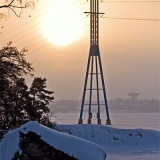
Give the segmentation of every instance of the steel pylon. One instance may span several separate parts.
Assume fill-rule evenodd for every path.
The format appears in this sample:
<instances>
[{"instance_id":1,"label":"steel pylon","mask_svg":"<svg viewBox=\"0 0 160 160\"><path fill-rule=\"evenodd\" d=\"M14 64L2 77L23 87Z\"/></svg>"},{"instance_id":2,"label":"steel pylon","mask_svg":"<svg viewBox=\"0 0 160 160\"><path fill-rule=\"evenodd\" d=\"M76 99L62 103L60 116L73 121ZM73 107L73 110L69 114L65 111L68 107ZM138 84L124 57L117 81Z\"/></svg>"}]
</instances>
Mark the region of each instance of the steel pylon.
<instances>
[{"instance_id":1,"label":"steel pylon","mask_svg":"<svg viewBox=\"0 0 160 160\"><path fill-rule=\"evenodd\" d=\"M91 124L92 114L92 106L95 105L97 106L97 124L101 124L100 110L100 106L105 106L107 118L106 119L106 124L111 124L111 119L110 121L108 106L106 92L105 86L101 60L99 48L99 16L103 16L104 13L100 13L99 10L99 0L90 0L90 12L85 12L87 16L90 15L90 48L87 66L86 75L85 80L83 93L82 100L81 108L80 113L80 117L78 123L79 124L83 124L83 119L82 119L84 107L88 105L88 124ZM89 92L89 99L87 103L85 103L86 93L88 90ZM104 100L103 104L100 99L100 91L102 91ZM95 104L95 99L93 99L93 91L96 91L96 102ZM93 80L95 77L96 84L94 88L93 87ZM87 89L88 79L89 77L90 79L89 89L88 87ZM101 81L101 85L100 84Z\"/></svg>"}]
</instances>

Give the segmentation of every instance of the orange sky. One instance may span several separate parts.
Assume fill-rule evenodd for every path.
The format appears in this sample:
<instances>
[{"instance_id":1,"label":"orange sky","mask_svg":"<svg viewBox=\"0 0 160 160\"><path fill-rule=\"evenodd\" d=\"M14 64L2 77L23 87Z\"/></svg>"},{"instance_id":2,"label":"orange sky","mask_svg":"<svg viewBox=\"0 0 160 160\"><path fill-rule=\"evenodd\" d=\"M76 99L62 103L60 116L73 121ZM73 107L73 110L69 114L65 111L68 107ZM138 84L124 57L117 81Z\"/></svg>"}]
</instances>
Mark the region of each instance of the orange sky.
<instances>
[{"instance_id":1,"label":"orange sky","mask_svg":"<svg viewBox=\"0 0 160 160\"><path fill-rule=\"evenodd\" d=\"M63 47L59 47L49 42L42 31L44 23L44 18L46 13L49 9L52 10L51 5L54 0L41 0L34 11L28 10L24 12L22 18L17 18L13 15L5 22L1 22L0 30L3 34L0 35L0 47L5 46L8 41L12 40L14 45L20 49L27 46L31 50L27 56L27 60L33 63L35 70L35 76L47 77L48 83L48 89L55 91L55 96L56 100L65 99L76 99L80 100L82 96L85 75L90 44L89 43L90 32L89 29L89 18L85 18L85 14L83 12L89 10L89 3L83 4L86 0L72 0L71 7L73 11L73 15L79 13L76 18L81 21L82 27L81 25L82 32L80 37L72 43ZM160 98L160 21L148 21L118 20L105 18L100 20L100 49L106 88L108 99L113 99L117 97L127 98L127 93L133 91L141 93L139 97L143 99ZM108 3L110 2L100 4L100 11L105 13L105 17L114 17L152 19L160 19L160 3L151 3L147 2L143 3L138 2L122 3ZM56 24L56 19L51 17L50 21ZM63 17L57 13L57 17L60 17L63 22ZM61 12L61 7L58 11ZM64 26L64 29L69 32ZM32 81L29 78L29 83ZM65 14L64 19L66 19Z\"/></svg>"}]
</instances>

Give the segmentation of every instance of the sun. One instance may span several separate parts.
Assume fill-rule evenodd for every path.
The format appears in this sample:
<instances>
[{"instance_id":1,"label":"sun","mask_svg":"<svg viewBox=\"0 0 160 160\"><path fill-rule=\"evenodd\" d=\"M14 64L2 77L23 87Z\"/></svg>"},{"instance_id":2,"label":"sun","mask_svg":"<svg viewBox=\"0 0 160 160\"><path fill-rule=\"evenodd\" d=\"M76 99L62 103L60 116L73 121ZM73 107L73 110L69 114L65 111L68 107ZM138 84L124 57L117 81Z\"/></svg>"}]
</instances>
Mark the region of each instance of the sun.
<instances>
[{"instance_id":1,"label":"sun","mask_svg":"<svg viewBox=\"0 0 160 160\"><path fill-rule=\"evenodd\" d=\"M52 8L45 14L44 19L45 19L43 23L43 32L45 36L49 41L58 46L64 46L74 42L75 41L79 38L82 32L82 21L81 21L79 16L78 15L80 14L78 8L77 10L73 0L54 0L54 1L52 4L53 7L49 7Z\"/></svg>"}]
</instances>

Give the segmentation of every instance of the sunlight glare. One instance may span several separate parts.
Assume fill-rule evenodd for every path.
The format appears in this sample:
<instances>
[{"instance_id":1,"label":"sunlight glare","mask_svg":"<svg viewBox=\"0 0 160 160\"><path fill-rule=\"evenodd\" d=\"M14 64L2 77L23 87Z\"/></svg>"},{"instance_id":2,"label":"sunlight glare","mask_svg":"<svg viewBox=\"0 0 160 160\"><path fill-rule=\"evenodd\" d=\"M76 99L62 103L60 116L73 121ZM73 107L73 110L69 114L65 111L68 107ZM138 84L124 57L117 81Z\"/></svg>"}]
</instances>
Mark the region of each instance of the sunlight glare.
<instances>
[{"instance_id":1,"label":"sunlight glare","mask_svg":"<svg viewBox=\"0 0 160 160\"><path fill-rule=\"evenodd\" d=\"M46 36L49 41L56 45L60 46L64 46L74 42L75 41L80 37L82 31L81 26L82 28L82 21L80 20L80 16L77 16L80 14L78 8L77 9L75 5L73 5L75 1L73 0L54 0L53 4L53 8L48 11L45 15L45 18L43 30L44 35Z\"/></svg>"}]
</instances>

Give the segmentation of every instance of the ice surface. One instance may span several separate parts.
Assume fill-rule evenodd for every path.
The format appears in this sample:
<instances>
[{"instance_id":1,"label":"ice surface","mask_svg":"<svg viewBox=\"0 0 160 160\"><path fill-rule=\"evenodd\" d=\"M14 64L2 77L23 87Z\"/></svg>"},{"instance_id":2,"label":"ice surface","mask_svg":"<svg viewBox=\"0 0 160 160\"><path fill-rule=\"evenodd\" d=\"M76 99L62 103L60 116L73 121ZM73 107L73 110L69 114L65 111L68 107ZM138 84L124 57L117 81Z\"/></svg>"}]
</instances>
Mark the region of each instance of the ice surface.
<instances>
[{"instance_id":1,"label":"ice surface","mask_svg":"<svg viewBox=\"0 0 160 160\"><path fill-rule=\"evenodd\" d=\"M126 129L133 129L137 128L148 129L156 130L160 131L160 113L146 113L140 112L142 113L136 112L131 112L127 111L129 112L110 112L110 116L112 124L112 126L119 128ZM79 112L77 113L73 113L69 112L71 113L55 113L55 114L52 118L53 123L55 121L59 124L77 124L78 122L79 116ZM101 118L102 124L105 124L106 122L106 114L104 113L102 114L101 112ZM84 113L83 116L83 120L84 124L87 123L88 119L88 113ZM92 124L97 124L96 112L95 114L93 111Z\"/></svg>"}]
</instances>

